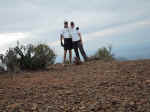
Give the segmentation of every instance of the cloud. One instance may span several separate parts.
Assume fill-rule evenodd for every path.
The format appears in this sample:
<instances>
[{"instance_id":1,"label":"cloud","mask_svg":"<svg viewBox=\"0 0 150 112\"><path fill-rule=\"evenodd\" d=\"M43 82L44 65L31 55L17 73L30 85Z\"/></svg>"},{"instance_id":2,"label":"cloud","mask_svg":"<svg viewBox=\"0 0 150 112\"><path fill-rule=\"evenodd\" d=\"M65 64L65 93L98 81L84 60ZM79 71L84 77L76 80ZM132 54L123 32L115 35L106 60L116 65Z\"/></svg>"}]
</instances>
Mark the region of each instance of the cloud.
<instances>
[{"instance_id":1,"label":"cloud","mask_svg":"<svg viewBox=\"0 0 150 112\"><path fill-rule=\"evenodd\" d=\"M98 38L111 35L115 34L124 33L134 32L132 31L142 27L149 26L150 24L150 19L148 20L139 21L135 22L126 24L120 25L113 27L107 28L100 31L90 33L83 35L86 37L84 41L95 40L93 39Z\"/></svg>"},{"instance_id":2,"label":"cloud","mask_svg":"<svg viewBox=\"0 0 150 112\"><path fill-rule=\"evenodd\" d=\"M29 33L16 32L14 33L0 33L0 41L1 39L0 44L0 53L4 54L8 48L9 45L9 48L12 47L17 44L17 40L22 41L20 40L27 39L29 37Z\"/></svg>"},{"instance_id":3,"label":"cloud","mask_svg":"<svg viewBox=\"0 0 150 112\"><path fill-rule=\"evenodd\" d=\"M0 42L0 46L2 47L4 45L15 41L16 43L16 40L20 39L18 40L23 39L27 37L28 37L29 34L27 33L23 33L19 32L17 33L2 33L1 32L0 37L2 40Z\"/></svg>"},{"instance_id":4,"label":"cloud","mask_svg":"<svg viewBox=\"0 0 150 112\"><path fill-rule=\"evenodd\" d=\"M66 19L75 21L75 22L78 27L79 25L84 37L86 42L89 39L97 39L97 38L110 36L119 33L123 33L131 31L142 26L143 27L147 26L148 23L145 20L150 18L149 14L150 12L150 0L127 0L123 1L119 0L113 0L109 1L105 0L93 0L89 1L85 0L74 0L76 1L68 0L57 0L53 1L47 0L4 0L0 2L0 13L1 17L0 26L0 39L2 40L0 43L0 50L8 48L16 43L17 40L20 40L20 43L24 44L29 43L37 44L41 42L49 44L51 46L57 46L55 51L62 51L60 47L59 39L59 35L60 31L63 27L63 21ZM135 23L141 21L141 23ZM12 34L17 36L12 36ZM5 40L2 38L5 37Z\"/></svg>"},{"instance_id":5,"label":"cloud","mask_svg":"<svg viewBox=\"0 0 150 112\"><path fill-rule=\"evenodd\" d=\"M10 0L0 1L0 13L1 17L0 26L0 32L31 32L35 30L40 31L38 30L44 27L49 26L49 28L56 26L59 28L58 26L62 24L63 20L67 18L72 20L72 19L76 21L82 27L88 29L88 27L94 27L95 25L96 24L102 26L100 27L104 27L111 24L116 24L127 21L134 20L135 18L139 18L149 14L150 1L146 0L138 1L140 0L130 0L122 1L118 0L112 1L100 0L102 1L96 0L88 1L84 0L82 1L78 0L74 1L67 0L63 1L58 0L54 1L45 0L39 1L41 0L16 0L10 1Z\"/></svg>"}]
</instances>

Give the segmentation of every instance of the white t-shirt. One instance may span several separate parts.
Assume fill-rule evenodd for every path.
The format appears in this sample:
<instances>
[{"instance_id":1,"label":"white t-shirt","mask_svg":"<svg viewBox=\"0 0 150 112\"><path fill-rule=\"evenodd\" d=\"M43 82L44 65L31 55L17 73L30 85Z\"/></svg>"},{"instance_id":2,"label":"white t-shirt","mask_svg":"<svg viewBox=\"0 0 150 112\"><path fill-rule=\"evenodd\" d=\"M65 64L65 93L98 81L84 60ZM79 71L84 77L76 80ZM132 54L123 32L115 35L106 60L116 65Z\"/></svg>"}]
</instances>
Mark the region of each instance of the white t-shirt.
<instances>
[{"instance_id":1,"label":"white t-shirt","mask_svg":"<svg viewBox=\"0 0 150 112\"><path fill-rule=\"evenodd\" d=\"M72 41L79 41L80 39L79 34L80 32L74 28L74 29L71 28Z\"/></svg>"},{"instance_id":2,"label":"white t-shirt","mask_svg":"<svg viewBox=\"0 0 150 112\"><path fill-rule=\"evenodd\" d=\"M71 33L70 28L64 28L61 32L60 34L63 35L64 38L72 38L71 35Z\"/></svg>"}]
</instances>

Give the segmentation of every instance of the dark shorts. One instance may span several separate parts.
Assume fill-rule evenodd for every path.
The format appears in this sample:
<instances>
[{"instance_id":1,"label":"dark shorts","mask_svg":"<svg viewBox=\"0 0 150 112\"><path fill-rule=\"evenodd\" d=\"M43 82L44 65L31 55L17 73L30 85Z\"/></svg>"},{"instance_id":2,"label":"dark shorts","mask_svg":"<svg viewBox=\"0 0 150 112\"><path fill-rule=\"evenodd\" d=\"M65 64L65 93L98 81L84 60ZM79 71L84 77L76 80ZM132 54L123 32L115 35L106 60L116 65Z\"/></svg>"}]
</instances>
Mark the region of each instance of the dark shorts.
<instances>
[{"instance_id":1,"label":"dark shorts","mask_svg":"<svg viewBox=\"0 0 150 112\"><path fill-rule=\"evenodd\" d=\"M64 50L72 50L72 38L64 38Z\"/></svg>"}]
</instances>

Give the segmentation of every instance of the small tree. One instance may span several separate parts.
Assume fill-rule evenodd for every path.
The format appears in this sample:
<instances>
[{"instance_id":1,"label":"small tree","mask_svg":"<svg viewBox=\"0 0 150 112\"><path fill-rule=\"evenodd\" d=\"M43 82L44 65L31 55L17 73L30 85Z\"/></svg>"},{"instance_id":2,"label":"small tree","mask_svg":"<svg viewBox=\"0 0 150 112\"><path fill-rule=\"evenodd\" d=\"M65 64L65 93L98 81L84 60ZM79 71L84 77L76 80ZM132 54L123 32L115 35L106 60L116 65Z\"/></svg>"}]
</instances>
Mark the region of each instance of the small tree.
<instances>
[{"instance_id":1,"label":"small tree","mask_svg":"<svg viewBox=\"0 0 150 112\"><path fill-rule=\"evenodd\" d=\"M33 56L35 46L34 46L31 44L30 44L26 46L23 45L19 46L19 44L16 48L15 46L15 49L19 58L19 60L18 58L19 62L21 69L32 69L32 62L33 58L32 54Z\"/></svg>"},{"instance_id":2,"label":"small tree","mask_svg":"<svg viewBox=\"0 0 150 112\"><path fill-rule=\"evenodd\" d=\"M35 69L43 69L47 67L49 65L54 63L56 58L56 54L54 52L48 45L42 44L35 46L31 44L25 45L27 46L21 45L20 46L18 42L17 46L8 50L5 57L6 63L7 66L9 71L13 71L14 72L17 67L18 70L18 68L23 70L26 69L34 70Z\"/></svg>"},{"instance_id":3,"label":"small tree","mask_svg":"<svg viewBox=\"0 0 150 112\"><path fill-rule=\"evenodd\" d=\"M106 47L99 48L97 52L92 56L91 55L91 60L106 60L104 61L114 60L115 59L113 54L112 53L112 46L108 46L108 48Z\"/></svg>"},{"instance_id":4,"label":"small tree","mask_svg":"<svg viewBox=\"0 0 150 112\"><path fill-rule=\"evenodd\" d=\"M49 65L54 64L56 58L56 54L54 52L50 47L49 49L49 46L44 44L40 44L34 48L33 56L34 54L33 58L32 62L33 60L32 66L34 69L39 68L45 68Z\"/></svg>"},{"instance_id":5,"label":"small tree","mask_svg":"<svg viewBox=\"0 0 150 112\"><path fill-rule=\"evenodd\" d=\"M99 49L98 50L95 55L96 58L103 60L113 60L114 59L114 55L112 53L112 46L107 47L109 48L104 47Z\"/></svg>"}]
</instances>

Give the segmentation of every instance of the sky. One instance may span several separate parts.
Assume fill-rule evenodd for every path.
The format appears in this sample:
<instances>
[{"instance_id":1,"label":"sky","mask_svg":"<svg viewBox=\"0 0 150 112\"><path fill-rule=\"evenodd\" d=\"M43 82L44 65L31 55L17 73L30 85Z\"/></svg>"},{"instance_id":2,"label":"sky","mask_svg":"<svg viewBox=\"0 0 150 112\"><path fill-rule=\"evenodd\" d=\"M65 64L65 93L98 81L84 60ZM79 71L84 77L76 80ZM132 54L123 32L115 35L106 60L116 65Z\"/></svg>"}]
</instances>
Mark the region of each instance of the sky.
<instances>
[{"instance_id":1,"label":"sky","mask_svg":"<svg viewBox=\"0 0 150 112\"><path fill-rule=\"evenodd\" d=\"M89 0L91 1L83 0L54 0L7 0L0 0L0 53L4 53L5 50L16 45L18 39L21 44L35 44L44 43L49 45L55 51L58 56L57 61L61 61L63 54L63 49L60 45L59 38L60 40L60 32L63 28L63 24L64 20L70 21L74 21L76 25L80 27L84 42L84 47L86 51L89 56L96 52L97 49L102 47L111 45L113 50L112 51L116 57L124 57L129 59L144 58L150 58L150 30L150 0Z\"/></svg>"}]
</instances>

